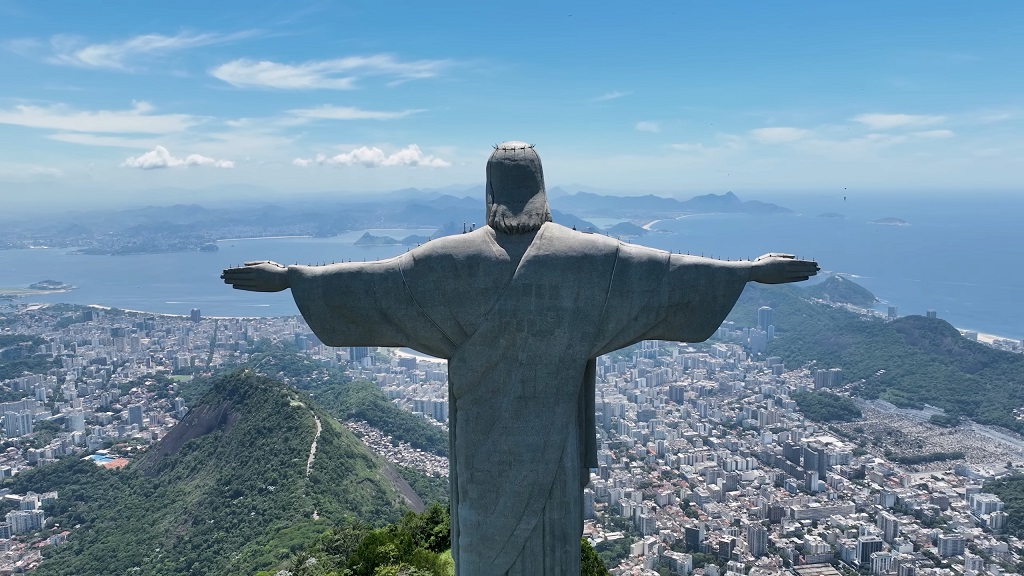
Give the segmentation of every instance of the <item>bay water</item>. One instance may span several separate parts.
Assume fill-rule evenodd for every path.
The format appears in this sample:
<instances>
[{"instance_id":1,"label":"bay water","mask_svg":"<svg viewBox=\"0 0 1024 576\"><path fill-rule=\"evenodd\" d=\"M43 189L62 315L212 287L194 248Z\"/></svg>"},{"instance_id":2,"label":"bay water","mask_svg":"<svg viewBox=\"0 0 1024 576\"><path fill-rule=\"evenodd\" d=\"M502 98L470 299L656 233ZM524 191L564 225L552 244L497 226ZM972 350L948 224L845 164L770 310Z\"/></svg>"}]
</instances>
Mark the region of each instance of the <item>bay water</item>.
<instances>
[{"instance_id":1,"label":"bay water","mask_svg":"<svg viewBox=\"0 0 1024 576\"><path fill-rule=\"evenodd\" d=\"M767 252L786 252L818 260L824 272L846 274L882 299L880 306L897 305L900 315L925 313L929 308L956 326L1016 339L1024 339L1024 261L1020 230L1024 216L1024 199L1010 194L942 197L928 194L853 196L837 193L773 198L774 202L796 210L796 214L708 214L654 222L648 235L624 240L666 250L732 259L751 258ZM218 252L188 252L123 256L76 255L65 249L0 250L0 288L21 287L48 278L77 286L70 292L20 298L14 302L62 302L99 305L158 313L187 315L192 308L200 308L204 316L273 316L298 314L289 293L244 293L229 289L219 278L220 270L246 261L268 259L287 264L372 260L394 256L409 249L402 246L354 246L364 231L353 231L334 238L275 238L222 240ZM410 234L429 235L433 230L370 230L374 234L402 238ZM906 225L875 224L882 218L900 218Z\"/></svg>"}]
</instances>

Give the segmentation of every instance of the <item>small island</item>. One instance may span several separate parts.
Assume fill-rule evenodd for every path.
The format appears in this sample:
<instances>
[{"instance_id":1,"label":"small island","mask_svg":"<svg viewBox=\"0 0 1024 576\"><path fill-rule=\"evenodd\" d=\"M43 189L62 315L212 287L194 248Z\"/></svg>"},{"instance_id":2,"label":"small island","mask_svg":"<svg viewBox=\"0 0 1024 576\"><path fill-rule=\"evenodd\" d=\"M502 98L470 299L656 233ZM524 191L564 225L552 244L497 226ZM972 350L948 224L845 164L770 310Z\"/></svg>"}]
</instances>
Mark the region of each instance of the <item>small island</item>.
<instances>
[{"instance_id":1,"label":"small island","mask_svg":"<svg viewBox=\"0 0 1024 576\"><path fill-rule=\"evenodd\" d=\"M648 230L631 222L622 222L606 228L605 232L609 235L619 237L641 237L647 234Z\"/></svg>"},{"instance_id":2,"label":"small island","mask_svg":"<svg viewBox=\"0 0 1024 576\"><path fill-rule=\"evenodd\" d=\"M75 287L60 281L46 279L29 285L28 289L39 291L68 291Z\"/></svg>"},{"instance_id":3,"label":"small island","mask_svg":"<svg viewBox=\"0 0 1024 576\"><path fill-rule=\"evenodd\" d=\"M910 226L909 222L899 218L891 217L885 217L869 222L871 224L885 225L892 226Z\"/></svg>"},{"instance_id":4,"label":"small island","mask_svg":"<svg viewBox=\"0 0 1024 576\"><path fill-rule=\"evenodd\" d=\"M379 246L394 245L415 246L427 242L430 238L424 236L412 235L407 236L401 240L396 239L389 236L377 236L367 232L353 243L357 246Z\"/></svg>"},{"instance_id":5,"label":"small island","mask_svg":"<svg viewBox=\"0 0 1024 576\"><path fill-rule=\"evenodd\" d=\"M59 281L47 279L36 282L26 287L0 287L0 299L5 300L11 300L22 297L68 292L76 288L75 286Z\"/></svg>"}]
</instances>

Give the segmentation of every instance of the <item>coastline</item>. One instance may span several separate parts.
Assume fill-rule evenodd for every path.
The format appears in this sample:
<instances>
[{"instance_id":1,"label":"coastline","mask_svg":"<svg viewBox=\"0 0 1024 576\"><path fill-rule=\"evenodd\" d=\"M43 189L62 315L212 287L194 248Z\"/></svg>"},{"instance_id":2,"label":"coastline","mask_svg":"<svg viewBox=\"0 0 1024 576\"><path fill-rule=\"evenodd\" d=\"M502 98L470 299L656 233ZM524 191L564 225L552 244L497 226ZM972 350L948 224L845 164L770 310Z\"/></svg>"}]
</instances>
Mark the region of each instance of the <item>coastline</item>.
<instances>
[{"instance_id":1,"label":"coastline","mask_svg":"<svg viewBox=\"0 0 1024 576\"><path fill-rule=\"evenodd\" d=\"M311 238L314 236L308 235L286 235L282 236L266 236L254 237L232 238L219 239L214 241L215 243L235 241L258 240L290 239L297 238Z\"/></svg>"},{"instance_id":2,"label":"coastline","mask_svg":"<svg viewBox=\"0 0 1024 576\"><path fill-rule=\"evenodd\" d=\"M966 333L976 333L978 342L988 346L1002 349L997 342L1008 342L1020 345L1024 342L1020 339L954 326L960 332L962 337L967 338ZM188 314L177 314L130 309L94 304L88 304L82 306L107 311L115 309L127 313L167 317L188 318ZM240 319L277 318L287 318L301 316L298 314L290 314L274 316L251 316L247 315L235 316L225 316L203 315L203 319L214 319L219 320ZM846 304L837 304L833 303L832 306L839 306L861 314L884 317L879 311ZM412 352L399 352L409 355L417 355ZM419 356L422 360L425 356ZM40 304L44 306L49 304Z\"/></svg>"},{"instance_id":3,"label":"coastline","mask_svg":"<svg viewBox=\"0 0 1024 576\"><path fill-rule=\"evenodd\" d=\"M0 297L8 297L19 298L36 295L48 295L72 292L76 288L72 287L71 288L49 289L15 288L0 288Z\"/></svg>"},{"instance_id":4,"label":"coastline","mask_svg":"<svg viewBox=\"0 0 1024 576\"><path fill-rule=\"evenodd\" d=\"M962 335L966 332L974 332L977 336L977 341L992 346L996 345L996 341L1005 341L1014 342L1019 344L1023 341L1017 339L988 333L980 332L974 330L957 327Z\"/></svg>"},{"instance_id":5,"label":"coastline","mask_svg":"<svg viewBox=\"0 0 1024 576\"><path fill-rule=\"evenodd\" d=\"M105 311L116 310L127 313L154 316L168 317L186 319L191 317L186 314L177 314L157 312L153 312L115 307L96 304L87 304L86 307ZM294 315L270 316L223 316L203 315L202 319L226 320L233 319L250 319L273 318L286 318L300 316L298 313Z\"/></svg>"}]
</instances>

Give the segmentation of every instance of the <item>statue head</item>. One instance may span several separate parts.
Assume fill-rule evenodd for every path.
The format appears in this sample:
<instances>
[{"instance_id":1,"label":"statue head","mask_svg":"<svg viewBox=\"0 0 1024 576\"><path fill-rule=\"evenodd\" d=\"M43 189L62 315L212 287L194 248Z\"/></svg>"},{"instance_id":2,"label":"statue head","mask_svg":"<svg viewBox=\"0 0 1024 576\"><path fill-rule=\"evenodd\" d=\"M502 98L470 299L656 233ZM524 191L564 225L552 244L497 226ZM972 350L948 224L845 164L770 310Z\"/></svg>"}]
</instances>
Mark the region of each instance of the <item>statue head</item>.
<instances>
[{"instance_id":1,"label":"statue head","mask_svg":"<svg viewBox=\"0 0 1024 576\"><path fill-rule=\"evenodd\" d=\"M508 141L497 146L487 162L486 203L486 223L496 230L508 234L518 234L536 231L546 222L552 221L547 202L541 162L532 145L517 141Z\"/></svg>"}]
</instances>

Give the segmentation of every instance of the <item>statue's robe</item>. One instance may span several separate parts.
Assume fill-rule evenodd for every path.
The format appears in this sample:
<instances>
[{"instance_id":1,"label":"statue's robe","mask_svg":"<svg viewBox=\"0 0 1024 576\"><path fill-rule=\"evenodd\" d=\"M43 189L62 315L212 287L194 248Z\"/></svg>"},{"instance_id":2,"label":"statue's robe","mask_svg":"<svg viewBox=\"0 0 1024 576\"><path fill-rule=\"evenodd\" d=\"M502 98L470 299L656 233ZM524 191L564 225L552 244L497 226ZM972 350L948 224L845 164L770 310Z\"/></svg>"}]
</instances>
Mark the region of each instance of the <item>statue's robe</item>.
<instances>
[{"instance_id":1,"label":"statue's robe","mask_svg":"<svg viewBox=\"0 0 1024 576\"><path fill-rule=\"evenodd\" d=\"M749 264L670 254L547 223L534 234L521 260L501 247L507 238L487 227L466 234L436 239L391 260L313 267L289 266L289 283L299 310L317 336L330 346L405 346L449 361L451 508L453 556L461 576L579 574L582 525L582 490L596 461L594 418L593 358L645 339L698 342L713 334L733 306L749 277Z\"/></svg>"}]
</instances>

